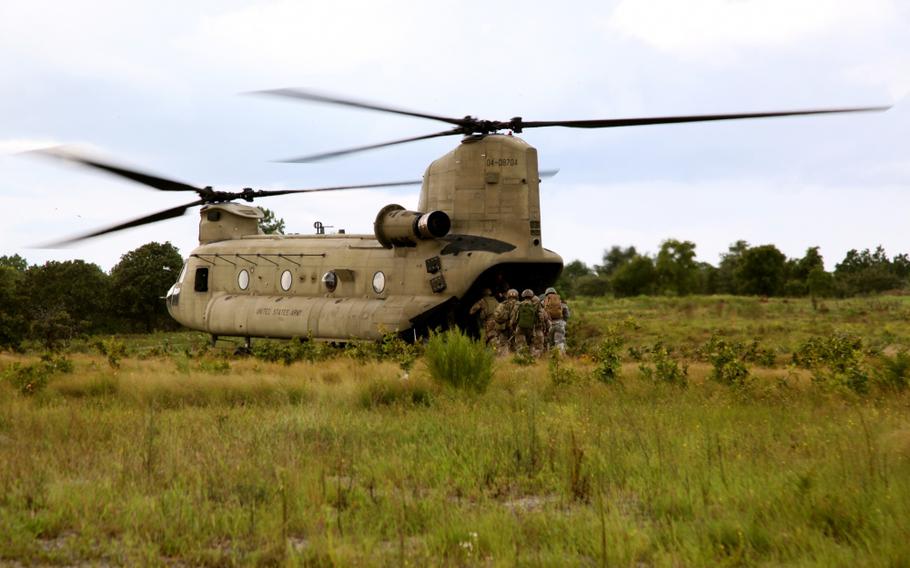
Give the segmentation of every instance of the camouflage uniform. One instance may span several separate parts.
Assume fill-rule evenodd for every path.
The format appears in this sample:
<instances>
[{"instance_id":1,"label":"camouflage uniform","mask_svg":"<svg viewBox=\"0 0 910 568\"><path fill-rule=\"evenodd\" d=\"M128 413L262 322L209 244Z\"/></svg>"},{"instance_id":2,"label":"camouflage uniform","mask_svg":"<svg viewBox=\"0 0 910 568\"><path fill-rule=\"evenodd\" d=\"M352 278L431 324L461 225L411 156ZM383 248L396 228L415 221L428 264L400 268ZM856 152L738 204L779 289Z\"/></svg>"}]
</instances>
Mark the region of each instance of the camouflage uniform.
<instances>
[{"instance_id":1,"label":"camouflage uniform","mask_svg":"<svg viewBox=\"0 0 910 568\"><path fill-rule=\"evenodd\" d=\"M560 306L561 318L551 318L550 328L548 336L548 343L551 347L555 347L565 354L566 348L566 326L569 315L568 305L564 302L560 302ZM546 293L548 298L550 294L557 294L554 288L548 288Z\"/></svg>"},{"instance_id":2,"label":"camouflage uniform","mask_svg":"<svg viewBox=\"0 0 910 568\"><path fill-rule=\"evenodd\" d=\"M476 319L478 330L483 333L485 340L488 345L493 343L496 332L495 318L494 314L500 303L492 296L490 289L484 289L483 296L469 309L469 314L474 315Z\"/></svg>"},{"instance_id":3,"label":"camouflage uniform","mask_svg":"<svg viewBox=\"0 0 910 568\"><path fill-rule=\"evenodd\" d=\"M536 357L540 357L544 352L546 348L546 342L550 329L550 316L547 314L539 297L535 296L532 300L537 305L537 320L534 326L531 348L531 353Z\"/></svg>"},{"instance_id":4,"label":"camouflage uniform","mask_svg":"<svg viewBox=\"0 0 910 568\"><path fill-rule=\"evenodd\" d=\"M538 327L539 317L539 307L534 301L534 296L531 290L527 289L522 292L522 299L513 312L510 322L510 327L513 331L514 337L514 350L529 349L533 352L534 336L534 331ZM519 317L522 306L531 305L534 311L534 322L530 328L523 329L519 327Z\"/></svg>"},{"instance_id":5,"label":"camouflage uniform","mask_svg":"<svg viewBox=\"0 0 910 568\"><path fill-rule=\"evenodd\" d=\"M505 300L497 306L492 319L492 325L494 332L490 340L490 344L499 355L503 355L507 354L511 346L513 331L511 324L513 316L517 311L518 301L518 295L517 290L510 289Z\"/></svg>"}]
</instances>

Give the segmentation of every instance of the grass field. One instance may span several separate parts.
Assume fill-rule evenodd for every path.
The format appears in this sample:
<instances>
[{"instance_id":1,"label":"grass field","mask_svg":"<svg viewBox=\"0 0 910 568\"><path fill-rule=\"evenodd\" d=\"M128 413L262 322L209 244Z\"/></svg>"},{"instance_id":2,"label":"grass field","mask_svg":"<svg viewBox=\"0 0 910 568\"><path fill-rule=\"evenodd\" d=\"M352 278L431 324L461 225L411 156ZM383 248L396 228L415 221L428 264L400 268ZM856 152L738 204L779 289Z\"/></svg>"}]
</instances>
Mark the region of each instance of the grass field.
<instances>
[{"instance_id":1,"label":"grass field","mask_svg":"<svg viewBox=\"0 0 910 568\"><path fill-rule=\"evenodd\" d=\"M0 563L118 565L391 565L512 566L819 565L910 566L910 393L900 389L910 374L900 363L902 350L910 346L910 298L879 298L831 301L695 298L583 299L573 303L573 355L558 361L497 360L493 381L484 394L456 391L433 382L421 357L405 379L399 362L357 349L316 362L282 363L230 356L230 347L205 351L200 334L119 338L99 352L88 342L73 345L69 353L40 363L38 353L0 354ZM617 377L604 377L604 338L611 338ZM724 364L749 374L716 375ZM125 354L111 348L121 340Z\"/></svg>"}]
</instances>

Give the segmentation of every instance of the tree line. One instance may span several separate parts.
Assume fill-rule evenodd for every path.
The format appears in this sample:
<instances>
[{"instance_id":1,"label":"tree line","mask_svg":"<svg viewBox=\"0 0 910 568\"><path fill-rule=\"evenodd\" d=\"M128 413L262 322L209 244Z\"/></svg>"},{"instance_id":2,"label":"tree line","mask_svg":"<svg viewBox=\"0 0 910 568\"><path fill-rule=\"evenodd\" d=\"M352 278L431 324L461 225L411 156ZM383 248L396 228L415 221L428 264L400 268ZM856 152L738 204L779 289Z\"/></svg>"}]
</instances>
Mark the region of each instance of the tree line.
<instances>
[{"instance_id":1,"label":"tree line","mask_svg":"<svg viewBox=\"0 0 910 568\"><path fill-rule=\"evenodd\" d=\"M171 243L152 242L126 253L108 274L97 265L80 260L66 261L49 261L42 265L30 265L20 255L0 256L0 347L16 347L26 340L34 340L49 346L84 334L147 332L158 329L173 329L179 326L168 314L162 297L176 280L183 263L180 253Z\"/></svg>"},{"instance_id":2,"label":"tree line","mask_svg":"<svg viewBox=\"0 0 910 568\"><path fill-rule=\"evenodd\" d=\"M850 250L832 272L826 271L819 247L809 247L801 258L788 258L773 244L753 246L743 240L734 243L723 253L717 266L695 260L696 246L694 242L669 239L664 241L656 255L641 254L633 247L614 246L604 251L602 264L590 267L578 259L567 264L557 285L560 292L570 297L578 295L595 296L610 294L617 296L715 294L804 297L843 297L876 293L905 288L910 280L910 257L906 254L899 254L889 258L881 245L874 249Z\"/></svg>"}]
</instances>

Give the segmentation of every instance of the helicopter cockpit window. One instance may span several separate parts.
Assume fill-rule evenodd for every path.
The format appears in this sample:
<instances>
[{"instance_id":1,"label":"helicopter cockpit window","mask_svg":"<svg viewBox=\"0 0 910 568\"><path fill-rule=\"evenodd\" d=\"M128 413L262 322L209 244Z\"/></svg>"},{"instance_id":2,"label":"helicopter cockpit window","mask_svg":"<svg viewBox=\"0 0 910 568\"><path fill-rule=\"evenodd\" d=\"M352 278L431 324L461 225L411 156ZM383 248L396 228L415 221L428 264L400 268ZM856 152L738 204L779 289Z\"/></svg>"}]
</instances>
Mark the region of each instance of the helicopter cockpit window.
<instances>
[{"instance_id":1,"label":"helicopter cockpit window","mask_svg":"<svg viewBox=\"0 0 910 568\"><path fill-rule=\"evenodd\" d=\"M373 275L372 286L375 293L380 294L384 291L385 285L385 276L382 271L378 271Z\"/></svg>"},{"instance_id":2,"label":"helicopter cockpit window","mask_svg":"<svg viewBox=\"0 0 910 568\"><path fill-rule=\"evenodd\" d=\"M181 283L183 282L187 272L188 268L188 264L189 263L185 262L178 277L177 283Z\"/></svg>"},{"instance_id":3,"label":"helicopter cockpit window","mask_svg":"<svg viewBox=\"0 0 910 568\"><path fill-rule=\"evenodd\" d=\"M238 275L238 286L241 290L245 290L249 287L250 279L250 274L246 269L242 269Z\"/></svg>"},{"instance_id":4,"label":"helicopter cockpit window","mask_svg":"<svg viewBox=\"0 0 910 568\"><path fill-rule=\"evenodd\" d=\"M282 290L287 291L291 288L293 278L291 273L289 270L285 270L281 275L280 279L280 283Z\"/></svg>"},{"instance_id":5,"label":"helicopter cockpit window","mask_svg":"<svg viewBox=\"0 0 910 568\"><path fill-rule=\"evenodd\" d=\"M335 272L329 271L324 274L322 278L322 282L324 283L325 287L328 292L334 292L337 287L338 278Z\"/></svg>"},{"instance_id":6,"label":"helicopter cockpit window","mask_svg":"<svg viewBox=\"0 0 910 568\"><path fill-rule=\"evenodd\" d=\"M208 291L208 287L209 267L200 267L195 270L194 290L198 292L204 292Z\"/></svg>"}]
</instances>

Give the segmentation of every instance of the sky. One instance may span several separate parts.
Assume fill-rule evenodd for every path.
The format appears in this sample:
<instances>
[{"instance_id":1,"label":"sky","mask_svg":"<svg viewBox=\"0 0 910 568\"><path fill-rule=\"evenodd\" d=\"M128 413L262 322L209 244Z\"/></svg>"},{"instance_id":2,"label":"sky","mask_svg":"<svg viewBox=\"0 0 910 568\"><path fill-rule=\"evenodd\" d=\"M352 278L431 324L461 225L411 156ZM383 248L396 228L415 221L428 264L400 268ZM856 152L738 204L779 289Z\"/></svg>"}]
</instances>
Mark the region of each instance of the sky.
<instances>
[{"instance_id":1,"label":"sky","mask_svg":"<svg viewBox=\"0 0 910 568\"><path fill-rule=\"evenodd\" d=\"M420 178L429 163L455 147L455 137L425 141L312 164L274 163L278 159L439 131L446 126L426 120L247 94L256 90L297 87L442 115L499 119L554 120L893 105L888 112L594 130L535 129L521 135L538 150L541 168L561 169L541 186L543 244L569 260L599 263L604 249L618 244L654 254L668 237L695 241L699 260L715 263L731 243L776 244L788 257L801 257L809 246L819 246L830 270L850 249L883 246L890 255L909 251L907 214L910 207L910 5L902 0L631 0L580 2L487 2L158 0L57 2L0 0L0 204L6 219L0 224L0 255L20 254L32 263L81 258L110 270L123 254L150 241L170 241L186 256L197 243L198 208L182 217L56 249L34 247L188 202L193 196L169 194L83 168L20 154L31 149L64 144L115 162L189 183L226 190L302 188ZM258 202L285 219L288 232L311 233L315 221L351 232L370 233L377 210L389 202L417 208L417 187L278 197Z\"/></svg>"}]
</instances>

